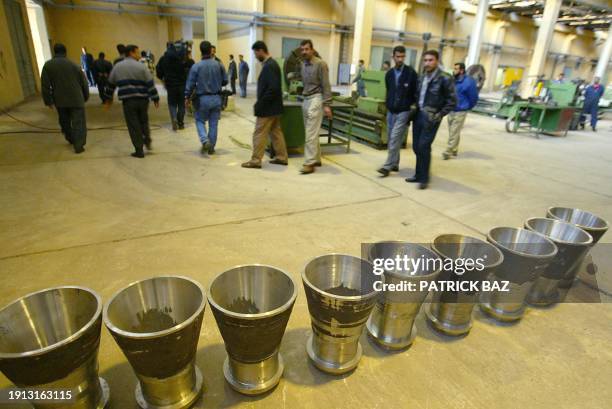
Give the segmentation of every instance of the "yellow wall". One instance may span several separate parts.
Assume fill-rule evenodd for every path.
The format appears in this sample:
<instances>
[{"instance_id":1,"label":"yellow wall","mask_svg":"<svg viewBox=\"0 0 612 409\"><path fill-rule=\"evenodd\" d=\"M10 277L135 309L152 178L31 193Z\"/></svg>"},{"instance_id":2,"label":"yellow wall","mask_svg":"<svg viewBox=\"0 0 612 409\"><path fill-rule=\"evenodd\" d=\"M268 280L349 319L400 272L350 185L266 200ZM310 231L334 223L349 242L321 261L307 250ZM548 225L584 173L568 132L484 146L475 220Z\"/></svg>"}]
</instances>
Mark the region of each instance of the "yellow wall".
<instances>
[{"instance_id":1,"label":"yellow wall","mask_svg":"<svg viewBox=\"0 0 612 409\"><path fill-rule=\"evenodd\" d=\"M24 99L22 90L21 81L17 68L16 58L12 46L12 41L8 29L5 10L4 9L4 3L0 1L0 99L0 109L5 109L19 103ZM37 88L39 88L39 79L33 46L29 29L29 25L27 19L27 12L23 0L20 0L25 29L26 29L29 42L30 53L34 78L37 79Z\"/></svg>"}]
</instances>

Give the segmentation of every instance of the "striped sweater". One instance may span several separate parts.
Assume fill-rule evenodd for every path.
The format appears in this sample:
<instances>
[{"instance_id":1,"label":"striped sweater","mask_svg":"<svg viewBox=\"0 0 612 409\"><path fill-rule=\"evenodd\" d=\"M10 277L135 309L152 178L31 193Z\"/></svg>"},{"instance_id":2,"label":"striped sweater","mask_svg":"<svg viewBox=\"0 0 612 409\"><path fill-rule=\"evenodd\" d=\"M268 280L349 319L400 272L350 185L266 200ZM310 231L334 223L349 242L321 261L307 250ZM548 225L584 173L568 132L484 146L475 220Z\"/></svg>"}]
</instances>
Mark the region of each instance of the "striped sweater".
<instances>
[{"instance_id":1,"label":"striped sweater","mask_svg":"<svg viewBox=\"0 0 612 409\"><path fill-rule=\"evenodd\" d=\"M119 100L124 100L134 98L149 98L154 101L160 100L156 89L152 75L145 65L136 60L128 57L114 66L110 74L105 92L107 98L112 99L115 88L118 88L118 96Z\"/></svg>"}]
</instances>

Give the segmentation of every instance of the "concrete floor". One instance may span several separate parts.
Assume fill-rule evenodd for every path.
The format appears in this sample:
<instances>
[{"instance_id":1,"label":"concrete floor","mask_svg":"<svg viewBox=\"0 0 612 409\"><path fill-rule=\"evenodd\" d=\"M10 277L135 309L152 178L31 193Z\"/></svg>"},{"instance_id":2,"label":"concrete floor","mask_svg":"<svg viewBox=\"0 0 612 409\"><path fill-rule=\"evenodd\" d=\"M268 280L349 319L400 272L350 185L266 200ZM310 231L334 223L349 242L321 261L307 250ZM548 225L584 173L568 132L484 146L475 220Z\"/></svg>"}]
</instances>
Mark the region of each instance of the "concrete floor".
<instances>
[{"instance_id":1,"label":"concrete floor","mask_svg":"<svg viewBox=\"0 0 612 409\"><path fill-rule=\"evenodd\" d=\"M413 172L414 156L410 150L403 150L401 173L385 179L378 178L375 169L382 164L386 153L355 142L349 155L340 148L323 148L324 166L313 175L299 176L300 157L291 158L289 167L267 166L258 171L239 168L251 153L240 145L250 144L253 122L250 99L237 101L236 113L223 113L217 155L202 158L191 118L185 131L174 133L169 129L165 103L158 111L151 108L151 121L162 128L153 132L154 152L143 160L130 158L131 146L126 130L98 131L89 133L86 154L75 156L59 134L21 134L0 136L0 269L1 273L0 306L32 291L56 285L77 284L95 289L105 299L132 281L163 274L187 275L207 286L213 276L237 264L264 263L285 269L300 284L300 271L310 258L334 251L359 255L361 243L388 240L429 242L438 234L453 232L481 236L494 226L520 226L527 217L544 216L547 206L562 205L585 208L612 221L612 122L602 122L599 133L573 132L564 138L505 133L503 121L471 114L466 122L459 159L442 162L440 158L448 132L444 122L435 143L431 189L420 192L403 180ZM558 305L549 309L530 309L526 317L517 325L497 325L476 311L474 328L466 338L452 339L433 333L421 313L417 322L419 334L411 349L400 353L383 353L362 336L364 355L356 372L340 377L325 376L308 363L304 345L311 327L305 298L301 289L281 347L286 365L284 377L276 389L262 397L248 398L233 392L223 380L224 345L208 307L198 349L198 363L205 377L205 393L195 408L238 407L263 408L501 408L610 408L612 404L612 304L612 280L602 272L598 277L603 303ZM137 408L132 394L136 377L107 331L103 329L100 353L100 371L111 387L111 409ZM11 114L41 126L56 127L55 115L35 101L18 106ZM120 103L105 113L94 96L87 109L90 128L122 124ZM30 129L0 115L0 130ZM0 375L0 388L10 385L7 380ZM610 243L610 233L601 241Z\"/></svg>"}]
</instances>

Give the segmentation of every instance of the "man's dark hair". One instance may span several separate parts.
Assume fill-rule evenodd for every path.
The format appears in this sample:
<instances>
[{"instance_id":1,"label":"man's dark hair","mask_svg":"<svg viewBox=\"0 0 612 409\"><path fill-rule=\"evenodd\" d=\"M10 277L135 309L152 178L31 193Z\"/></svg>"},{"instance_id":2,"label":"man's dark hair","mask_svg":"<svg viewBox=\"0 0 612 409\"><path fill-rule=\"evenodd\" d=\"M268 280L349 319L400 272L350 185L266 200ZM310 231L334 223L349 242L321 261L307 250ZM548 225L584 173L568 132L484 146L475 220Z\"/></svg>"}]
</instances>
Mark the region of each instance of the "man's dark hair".
<instances>
[{"instance_id":1,"label":"man's dark hair","mask_svg":"<svg viewBox=\"0 0 612 409\"><path fill-rule=\"evenodd\" d=\"M104 52L100 52L98 56L100 58L98 59L103 59L105 58L105 54Z\"/></svg>"},{"instance_id":2,"label":"man's dark hair","mask_svg":"<svg viewBox=\"0 0 612 409\"><path fill-rule=\"evenodd\" d=\"M432 50L428 50L423 53L423 57L427 55L430 55L436 58L436 60L439 60L439 55L438 51L431 49Z\"/></svg>"},{"instance_id":3,"label":"man's dark hair","mask_svg":"<svg viewBox=\"0 0 612 409\"><path fill-rule=\"evenodd\" d=\"M120 54L124 55L126 52L126 48L124 44L117 44L116 48L119 54Z\"/></svg>"},{"instance_id":4,"label":"man's dark hair","mask_svg":"<svg viewBox=\"0 0 612 409\"><path fill-rule=\"evenodd\" d=\"M360 58L359 63L364 64L365 63L363 59L361 59Z\"/></svg>"},{"instance_id":5,"label":"man's dark hair","mask_svg":"<svg viewBox=\"0 0 612 409\"><path fill-rule=\"evenodd\" d=\"M212 45L211 44L209 41L202 41L200 44L200 50L203 56L210 56L211 54Z\"/></svg>"},{"instance_id":6,"label":"man's dark hair","mask_svg":"<svg viewBox=\"0 0 612 409\"><path fill-rule=\"evenodd\" d=\"M231 59L235 58L234 57L233 54L230 54L229 57Z\"/></svg>"},{"instance_id":7,"label":"man's dark hair","mask_svg":"<svg viewBox=\"0 0 612 409\"><path fill-rule=\"evenodd\" d=\"M212 44L211 45L211 49L215 49L216 51L216 46Z\"/></svg>"},{"instance_id":8,"label":"man's dark hair","mask_svg":"<svg viewBox=\"0 0 612 409\"><path fill-rule=\"evenodd\" d=\"M238 55L240 56L238 57L243 58L243 55L241 54Z\"/></svg>"},{"instance_id":9,"label":"man's dark hair","mask_svg":"<svg viewBox=\"0 0 612 409\"><path fill-rule=\"evenodd\" d=\"M393 47L393 55L395 55L397 53L406 53L406 48L404 46L400 45Z\"/></svg>"},{"instance_id":10,"label":"man's dark hair","mask_svg":"<svg viewBox=\"0 0 612 409\"><path fill-rule=\"evenodd\" d=\"M458 66L460 67L458 68L464 72L466 71L466 67L464 63L462 62L458 62L453 65Z\"/></svg>"},{"instance_id":11,"label":"man's dark hair","mask_svg":"<svg viewBox=\"0 0 612 409\"><path fill-rule=\"evenodd\" d=\"M146 57L147 54L146 51L142 50L144 51L141 51L141 55L142 57Z\"/></svg>"},{"instance_id":12,"label":"man's dark hair","mask_svg":"<svg viewBox=\"0 0 612 409\"><path fill-rule=\"evenodd\" d=\"M309 47L314 49L314 47L312 41L309 39L305 39L300 42L300 46L310 45L309 46Z\"/></svg>"},{"instance_id":13,"label":"man's dark hair","mask_svg":"<svg viewBox=\"0 0 612 409\"><path fill-rule=\"evenodd\" d=\"M131 44L126 46L125 47L125 52L126 56L132 53L139 48L137 47L139 46Z\"/></svg>"},{"instance_id":14,"label":"man's dark hair","mask_svg":"<svg viewBox=\"0 0 612 409\"><path fill-rule=\"evenodd\" d=\"M67 51L65 45L61 43L56 43L53 48L55 56L56 55L66 55Z\"/></svg>"},{"instance_id":15,"label":"man's dark hair","mask_svg":"<svg viewBox=\"0 0 612 409\"><path fill-rule=\"evenodd\" d=\"M266 44L262 41L257 41L252 45L251 49L255 51L261 50L265 52L266 53L268 53L268 49Z\"/></svg>"},{"instance_id":16,"label":"man's dark hair","mask_svg":"<svg viewBox=\"0 0 612 409\"><path fill-rule=\"evenodd\" d=\"M387 65L390 66L390 64L391 66L390 61L386 60L383 62L383 65Z\"/></svg>"}]
</instances>

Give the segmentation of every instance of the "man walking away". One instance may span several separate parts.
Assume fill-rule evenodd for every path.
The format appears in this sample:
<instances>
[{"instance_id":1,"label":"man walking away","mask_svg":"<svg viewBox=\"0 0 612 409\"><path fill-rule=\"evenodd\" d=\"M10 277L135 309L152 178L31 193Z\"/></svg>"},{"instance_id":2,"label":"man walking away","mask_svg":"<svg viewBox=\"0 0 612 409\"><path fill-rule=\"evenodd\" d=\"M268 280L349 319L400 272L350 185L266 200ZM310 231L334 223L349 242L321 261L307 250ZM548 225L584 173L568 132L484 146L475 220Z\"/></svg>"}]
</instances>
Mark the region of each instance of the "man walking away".
<instances>
[{"instance_id":1,"label":"man walking away","mask_svg":"<svg viewBox=\"0 0 612 409\"><path fill-rule=\"evenodd\" d=\"M173 130L184 129L184 117L185 113L184 94L186 81L185 60L185 53L179 43L179 49L172 43L167 49L165 53L160 59L156 67L157 77L162 80L167 91L167 98L171 121Z\"/></svg>"},{"instance_id":2,"label":"man walking away","mask_svg":"<svg viewBox=\"0 0 612 409\"><path fill-rule=\"evenodd\" d=\"M357 83L357 90L359 97L366 97L365 83L363 79L362 80L362 75L365 70L364 60L359 60L359 65L358 65L356 74L352 82L353 83Z\"/></svg>"},{"instance_id":3,"label":"man walking away","mask_svg":"<svg viewBox=\"0 0 612 409\"><path fill-rule=\"evenodd\" d=\"M195 112L196 126L201 144L202 144L201 153L214 154L217 140L217 129L222 107L221 92L223 86L227 84L227 78L225 70L221 64L212 58L211 51L211 44L207 40L200 43L200 48L202 55L202 60L197 63L190 69L185 90L185 103L189 105L191 96L194 91L196 95L195 102L196 106L194 106ZM208 130L205 128L208 121Z\"/></svg>"},{"instance_id":4,"label":"man walking away","mask_svg":"<svg viewBox=\"0 0 612 409\"><path fill-rule=\"evenodd\" d=\"M242 164L243 168L260 168L266 144L270 135L276 158L270 160L270 164L288 165L288 156L284 136L281 127L280 119L283 109L283 102L281 78L281 71L279 65L269 54L266 44L262 41L257 41L252 45L252 49L258 61L262 62L262 69L257 82L257 100L254 106L254 113L257 118L253 138L253 150L251 160Z\"/></svg>"},{"instance_id":5,"label":"man walking away","mask_svg":"<svg viewBox=\"0 0 612 409\"><path fill-rule=\"evenodd\" d=\"M321 166L321 156L319 139L319 135L324 113L330 120L332 116L331 106L332 100L331 88L329 80L329 70L327 64L321 59L315 56L315 52L312 41L308 39L302 41L300 46L303 60L301 67L300 75L303 83L303 89L302 94L304 98L302 108L305 131L304 164L300 172L303 174L312 174L315 170L315 166Z\"/></svg>"},{"instance_id":6,"label":"man walking away","mask_svg":"<svg viewBox=\"0 0 612 409\"><path fill-rule=\"evenodd\" d=\"M89 86L92 87L96 85L93 73L93 57L90 53L89 54L84 46L81 51L81 66L83 71L86 75L88 82Z\"/></svg>"},{"instance_id":7,"label":"man walking away","mask_svg":"<svg viewBox=\"0 0 612 409\"><path fill-rule=\"evenodd\" d=\"M108 78L113 67L110 61L105 60L105 53L99 52L99 57L94 63L93 67L94 75L98 88L99 96L103 104L105 101L105 88L108 82Z\"/></svg>"},{"instance_id":8,"label":"man walking away","mask_svg":"<svg viewBox=\"0 0 612 409\"><path fill-rule=\"evenodd\" d=\"M118 86L118 96L123 104L123 110L130 137L135 150L130 156L138 158L145 158L143 145L152 150L148 114L149 99L153 101L155 107L159 108L159 97L151 74L147 67L139 62L140 55L138 46L134 45L125 46L126 58L114 67L109 77L106 97L109 99L105 102L108 108L112 103L114 89Z\"/></svg>"},{"instance_id":9,"label":"man walking away","mask_svg":"<svg viewBox=\"0 0 612 409\"><path fill-rule=\"evenodd\" d=\"M411 67L404 64L406 54L406 50L404 46L396 46L393 50L393 54L394 68L387 71L385 76L386 94L387 121L388 143L388 153L386 163L377 171L384 177L388 176L391 171L399 171L400 152L408 127L410 120L412 120L416 112L417 94L418 76L415 70Z\"/></svg>"},{"instance_id":10,"label":"man walking away","mask_svg":"<svg viewBox=\"0 0 612 409\"><path fill-rule=\"evenodd\" d=\"M124 60L126 57L126 46L123 44L117 44L116 48L118 53L118 57L113 61L113 66Z\"/></svg>"},{"instance_id":11,"label":"man walking away","mask_svg":"<svg viewBox=\"0 0 612 409\"><path fill-rule=\"evenodd\" d=\"M228 68L228 76L231 88L232 94L233 95L237 94L236 93L236 89L237 71L237 67L233 54L229 55L230 60Z\"/></svg>"},{"instance_id":12,"label":"man walking away","mask_svg":"<svg viewBox=\"0 0 612 409\"><path fill-rule=\"evenodd\" d=\"M249 72L249 66L243 58L243 55L239 54L239 60L238 75L240 90L240 96L244 99L247 95L247 83Z\"/></svg>"},{"instance_id":13,"label":"man walking away","mask_svg":"<svg viewBox=\"0 0 612 409\"><path fill-rule=\"evenodd\" d=\"M466 74L465 64L461 62L454 64L454 69L455 87L457 99L457 104L454 110L448 114L449 137L446 151L442 154L444 161L452 157L456 157L458 153L458 147L460 140L460 134L465 122L468 112L475 106L478 101L478 90L476 82L472 77Z\"/></svg>"},{"instance_id":14,"label":"man walking away","mask_svg":"<svg viewBox=\"0 0 612 409\"><path fill-rule=\"evenodd\" d=\"M405 180L410 183L418 183L419 189L426 189L428 185L431 157L431 146L434 140L442 118L453 110L456 105L456 97L453 79L439 68L439 54L434 49L424 52L423 59L424 72L419 79L417 95L418 95L418 110L413 127L413 150L416 156L416 172L414 176Z\"/></svg>"},{"instance_id":15,"label":"man walking away","mask_svg":"<svg viewBox=\"0 0 612 409\"><path fill-rule=\"evenodd\" d=\"M73 145L74 151L78 154L84 151L87 131L84 105L89 96L89 90L87 80L83 71L66 57L66 49L64 45L59 43L54 45L54 57L45 63L42 70L41 81L42 96L45 105L51 109L56 108L62 132L67 141Z\"/></svg>"},{"instance_id":16,"label":"man walking away","mask_svg":"<svg viewBox=\"0 0 612 409\"><path fill-rule=\"evenodd\" d=\"M580 118L580 123L581 129L585 128L586 114L590 114L590 122L592 130L596 133L596 127L598 119L598 104L604 92L604 87L600 83L600 77L594 77L593 84L586 87L583 109Z\"/></svg>"}]
</instances>

